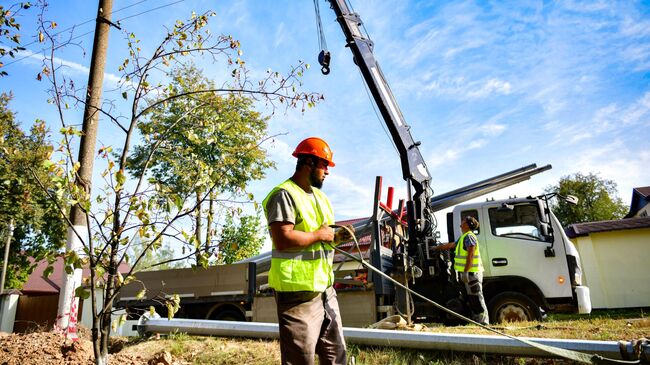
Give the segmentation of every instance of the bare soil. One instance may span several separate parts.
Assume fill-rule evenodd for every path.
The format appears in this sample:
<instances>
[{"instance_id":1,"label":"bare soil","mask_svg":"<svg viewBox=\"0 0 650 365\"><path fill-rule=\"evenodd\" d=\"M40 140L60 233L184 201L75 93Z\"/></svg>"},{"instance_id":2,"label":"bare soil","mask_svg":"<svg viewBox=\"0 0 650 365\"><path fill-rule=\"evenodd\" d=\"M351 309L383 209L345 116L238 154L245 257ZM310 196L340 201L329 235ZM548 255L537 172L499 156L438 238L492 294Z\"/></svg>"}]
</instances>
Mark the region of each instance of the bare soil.
<instances>
[{"instance_id":1,"label":"bare soil","mask_svg":"<svg viewBox=\"0 0 650 365\"><path fill-rule=\"evenodd\" d=\"M49 332L35 332L23 334L13 333L14 334L0 333L0 365L25 365L94 364L94 355L92 343L89 336L82 335L80 339L74 342L66 339L58 333L51 331ZM117 353L109 355L109 362L115 364L148 365L150 360L157 359L158 354L150 355L146 358L136 354L123 354ZM113 349L121 350L120 342L125 343L126 339L114 339L111 344ZM161 363L165 365L171 365L172 361L167 364L158 361L153 364Z\"/></svg>"}]
</instances>

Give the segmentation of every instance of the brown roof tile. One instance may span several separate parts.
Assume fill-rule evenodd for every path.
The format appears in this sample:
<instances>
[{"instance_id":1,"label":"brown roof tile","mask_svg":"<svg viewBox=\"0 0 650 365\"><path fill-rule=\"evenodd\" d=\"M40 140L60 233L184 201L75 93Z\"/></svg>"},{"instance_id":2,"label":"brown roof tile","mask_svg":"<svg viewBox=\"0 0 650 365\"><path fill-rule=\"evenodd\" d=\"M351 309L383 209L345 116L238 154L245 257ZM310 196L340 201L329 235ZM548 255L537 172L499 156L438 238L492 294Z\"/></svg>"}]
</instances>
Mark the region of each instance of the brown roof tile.
<instances>
[{"instance_id":1,"label":"brown roof tile","mask_svg":"<svg viewBox=\"0 0 650 365\"><path fill-rule=\"evenodd\" d=\"M581 223L569 225L565 230L566 233L571 239L579 236L585 236L591 233L600 232L604 232L635 229L650 228L650 217L638 217L636 218L631 218L615 220Z\"/></svg>"}]
</instances>

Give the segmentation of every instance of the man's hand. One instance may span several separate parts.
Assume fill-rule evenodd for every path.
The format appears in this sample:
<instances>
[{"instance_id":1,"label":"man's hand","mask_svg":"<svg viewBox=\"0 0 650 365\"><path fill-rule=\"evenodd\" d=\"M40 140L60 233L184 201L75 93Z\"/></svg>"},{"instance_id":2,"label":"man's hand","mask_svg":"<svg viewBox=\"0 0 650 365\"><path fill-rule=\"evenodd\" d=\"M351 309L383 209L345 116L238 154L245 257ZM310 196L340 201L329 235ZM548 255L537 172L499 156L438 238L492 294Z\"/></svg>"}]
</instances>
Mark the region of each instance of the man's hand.
<instances>
[{"instance_id":1,"label":"man's hand","mask_svg":"<svg viewBox=\"0 0 650 365\"><path fill-rule=\"evenodd\" d=\"M343 227L336 230L334 237L334 244L337 245L343 242L351 241L353 239L353 235L355 231L353 226L351 225L347 225Z\"/></svg>"},{"instance_id":2,"label":"man's hand","mask_svg":"<svg viewBox=\"0 0 650 365\"><path fill-rule=\"evenodd\" d=\"M319 229L313 232L318 238L319 241L331 242L335 239L334 230L324 223Z\"/></svg>"}]
</instances>

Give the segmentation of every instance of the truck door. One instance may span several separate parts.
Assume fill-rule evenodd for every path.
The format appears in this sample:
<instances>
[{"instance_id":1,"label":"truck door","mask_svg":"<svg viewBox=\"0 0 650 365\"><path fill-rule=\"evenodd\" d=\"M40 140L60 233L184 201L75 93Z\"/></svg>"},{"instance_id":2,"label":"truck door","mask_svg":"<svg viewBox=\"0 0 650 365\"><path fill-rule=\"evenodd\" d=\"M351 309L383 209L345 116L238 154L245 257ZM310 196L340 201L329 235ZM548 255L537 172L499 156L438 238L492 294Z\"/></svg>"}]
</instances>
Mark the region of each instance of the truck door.
<instances>
[{"instance_id":1,"label":"truck door","mask_svg":"<svg viewBox=\"0 0 650 365\"><path fill-rule=\"evenodd\" d=\"M480 251L486 269L486 276L496 277L503 276L510 276L527 278L538 286L546 298L572 297L570 278L563 245L559 244L554 245L557 251L555 255L551 257L545 256L545 250L550 244L541 233L538 204L524 203L502 207L485 205L482 209L483 220L481 224L481 233L485 242L483 247L487 247L487 252Z\"/></svg>"}]
</instances>

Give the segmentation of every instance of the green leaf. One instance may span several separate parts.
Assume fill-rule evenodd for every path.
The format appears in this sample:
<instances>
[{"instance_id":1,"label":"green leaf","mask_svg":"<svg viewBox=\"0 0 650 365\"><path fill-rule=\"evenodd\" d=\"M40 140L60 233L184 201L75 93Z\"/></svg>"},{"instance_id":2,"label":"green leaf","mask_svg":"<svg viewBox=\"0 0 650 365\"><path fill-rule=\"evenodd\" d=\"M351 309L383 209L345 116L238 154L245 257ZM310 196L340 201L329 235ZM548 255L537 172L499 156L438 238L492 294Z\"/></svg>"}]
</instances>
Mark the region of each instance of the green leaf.
<instances>
[{"instance_id":1,"label":"green leaf","mask_svg":"<svg viewBox=\"0 0 650 365\"><path fill-rule=\"evenodd\" d=\"M147 291L146 288L143 288L143 289L139 291L136 295L136 299L140 300L140 299L144 298Z\"/></svg>"},{"instance_id":2,"label":"green leaf","mask_svg":"<svg viewBox=\"0 0 650 365\"><path fill-rule=\"evenodd\" d=\"M121 169L117 171L116 176L116 180L117 184L115 188L116 191L120 191L122 188L126 180L126 177L123 169Z\"/></svg>"},{"instance_id":3,"label":"green leaf","mask_svg":"<svg viewBox=\"0 0 650 365\"><path fill-rule=\"evenodd\" d=\"M176 207L179 211L182 210L183 206L183 200L179 195L175 195L174 198L174 203Z\"/></svg>"},{"instance_id":4,"label":"green leaf","mask_svg":"<svg viewBox=\"0 0 650 365\"><path fill-rule=\"evenodd\" d=\"M120 326L121 327L126 321L126 314L121 314L116 320L112 322L111 326L113 331L116 332Z\"/></svg>"},{"instance_id":5,"label":"green leaf","mask_svg":"<svg viewBox=\"0 0 650 365\"><path fill-rule=\"evenodd\" d=\"M88 299L90 296L90 291L82 287L77 287L75 290L75 296L78 297L83 300Z\"/></svg>"},{"instance_id":6,"label":"green leaf","mask_svg":"<svg viewBox=\"0 0 650 365\"><path fill-rule=\"evenodd\" d=\"M180 308L180 298L178 294L174 294L168 301L167 299L166 305L168 312L168 319L172 319L176 313Z\"/></svg>"},{"instance_id":7,"label":"green leaf","mask_svg":"<svg viewBox=\"0 0 650 365\"><path fill-rule=\"evenodd\" d=\"M47 279L52 274L54 269L52 265L48 265L44 271L42 275L43 278Z\"/></svg>"}]
</instances>

